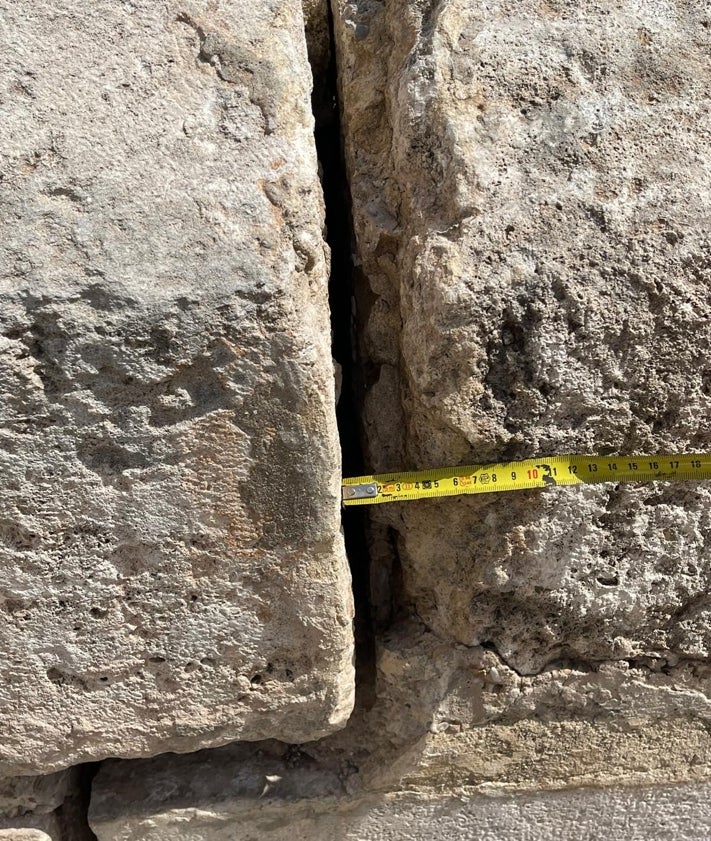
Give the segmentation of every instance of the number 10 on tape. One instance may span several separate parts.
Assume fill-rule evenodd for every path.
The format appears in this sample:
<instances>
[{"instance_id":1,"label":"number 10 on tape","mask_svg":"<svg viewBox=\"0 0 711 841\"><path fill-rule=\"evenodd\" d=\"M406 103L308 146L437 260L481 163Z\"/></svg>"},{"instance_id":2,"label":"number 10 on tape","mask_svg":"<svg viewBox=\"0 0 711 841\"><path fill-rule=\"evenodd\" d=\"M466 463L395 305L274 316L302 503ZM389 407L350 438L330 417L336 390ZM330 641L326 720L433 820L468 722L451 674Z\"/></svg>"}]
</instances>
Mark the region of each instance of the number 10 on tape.
<instances>
[{"instance_id":1,"label":"number 10 on tape","mask_svg":"<svg viewBox=\"0 0 711 841\"><path fill-rule=\"evenodd\" d=\"M711 453L602 456L569 455L533 458L525 460L372 475L344 479L342 483L343 504L349 506L473 494L535 489L558 486L613 482L683 481L711 479Z\"/></svg>"}]
</instances>

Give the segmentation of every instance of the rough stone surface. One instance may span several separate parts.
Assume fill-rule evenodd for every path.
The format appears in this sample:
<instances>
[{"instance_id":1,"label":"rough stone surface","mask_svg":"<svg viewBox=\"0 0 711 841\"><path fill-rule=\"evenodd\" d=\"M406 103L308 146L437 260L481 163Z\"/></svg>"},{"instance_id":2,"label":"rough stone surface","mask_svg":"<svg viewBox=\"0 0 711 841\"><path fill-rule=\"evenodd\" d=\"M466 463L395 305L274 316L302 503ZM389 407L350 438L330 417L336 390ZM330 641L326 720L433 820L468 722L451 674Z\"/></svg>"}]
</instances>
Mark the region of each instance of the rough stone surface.
<instances>
[{"instance_id":1,"label":"rough stone surface","mask_svg":"<svg viewBox=\"0 0 711 841\"><path fill-rule=\"evenodd\" d=\"M286 740L234 744L188 755L105 762L94 783L90 819L99 841L285 841L293 839L546 841L551 838L707 839L711 833L711 552L707 549L711 492L705 485L604 486L383 507L370 513L374 669L363 669L359 706L345 729L312 743L296 722L320 722L314 692L334 727L348 709L348 607L335 524L335 474L324 499L312 497L324 467L333 469L335 444L318 436L333 397L322 308L324 268L312 152L303 137L307 83L275 67L296 41L283 20L295 10L270 0L269 36L236 32L237 11L175 6L170 50L163 17L149 57L134 49L130 84L161 67L161 101L150 106L171 164L142 180L161 216L186 226L183 197L238 145L244 169L201 194L200 260L186 243L174 262L154 232L149 263L131 226L138 217L117 209L140 194L122 181L108 200L98 164L90 181L46 182L78 215L44 208L35 215L50 232L7 310L17 324L4 333L25 373L11 380L34 427L59 454L49 486L13 424L4 433L25 459L24 481L51 492L53 509L16 507L26 528L10 557L47 558L46 589L55 594L60 571L36 520L79 496L99 528L64 541L92 560L85 605L99 627L138 628L144 643L116 660L139 659L140 674L102 669L103 688L81 673L47 672L65 694L131 703L137 721L148 697L148 725L115 718L141 750L172 750L267 733ZM346 156L356 236L356 321L364 374L363 419L368 467L381 470L572 452L619 454L710 448L711 120L711 20L699 4L654 0L638 2L334 0ZM198 627L169 583L197 574L217 609ZM182 132L195 147L170 146L162 115L194 99L203 107ZM230 649L223 657L190 653L187 662L151 651L162 633L180 655L195 642L196 629ZM244 702L238 691L259 693L243 730L217 724L207 740L203 723ZM153 576L127 591L124 525L139 529L141 540L129 545ZM279 654L241 672L232 662L272 643L278 626ZM242 623L220 620L228 603L254 615L258 645ZM212 679L228 663L250 686L232 693ZM72 173L66 148L52 138L50 172ZM278 694L302 656L302 695ZM202 528L191 556L176 512ZM49 420L38 425L26 405L29 383ZM273 494L274 462L290 468L282 497ZM286 136L279 179L263 165ZM308 3L313 58L322 6ZM271 267L266 289L253 280L262 265ZM48 178L38 160L23 177ZM123 270L130 257L150 282ZM158 674L160 697L141 689ZM173 186L174 167L196 165ZM81 106L93 116L102 105L87 98ZM201 702L185 701L194 678ZM89 743L83 716L73 730ZM233 225L230 188L240 195ZM146 104L124 92L135 112ZM189 272L202 273L197 296ZM223 313L225 294L240 302ZM34 603L14 609L23 621ZM141 609L154 625L133 621ZM176 59L165 69L161 48Z\"/></svg>"},{"instance_id":2,"label":"rough stone surface","mask_svg":"<svg viewBox=\"0 0 711 841\"><path fill-rule=\"evenodd\" d=\"M230 747L178 759L108 763L99 775L90 820L99 841L223 841L280 841L342 838L357 841L455 839L543 841L559 837L578 841L583 838L668 839L706 839L711 831L711 815L708 805L710 783L636 788L619 785L602 788L567 789L571 782L562 780L558 791L506 793L492 788L487 795L466 790L458 768L452 769L445 789L394 794L347 793L334 772L320 767L306 753L263 745L257 755L248 756L247 749ZM513 739L519 746L526 743L518 733Z\"/></svg>"},{"instance_id":3,"label":"rough stone surface","mask_svg":"<svg viewBox=\"0 0 711 841\"><path fill-rule=\"evenodd\" d=\"M336 2L334 7L342 116L356 240L356 325L364 364L363 433L369 469L383 471L571 452L614 455L710 449L711 217L710 19L701 6L677 2L437 2ZM343 732L303 749L312 760L340 775L347 802L367 816L338 834L352 838L566 837L556 809L576 826L568 837L619 837L618 821L649 806L648 788L629 792L621 786L705 781L711 774L711 554L708 543L711 492L705 484L580 487L379 507L370 511L371 582L377 664L373 708L362 707ZM541 819L518 825L497 799L490 826L456 799L491 792L564 788L604 785L609 808L566 804L546 794ZM339 826L333 805L314 806L309 794L303 835L317 838ZM689 838L708 836L705 786L698 786L697 823L688 827ZM674 800L656 789L662 814ZM655 837L643 826L637 838Z\"/></svg>"},{"instance_id":4,"label":"rough stone surface","mask_svg":"<svg viewBox=\"0 0 711 841\"><path fill-rule=\"evenodd\" d=\"M76 813L67 821L67 806L71 809L81 798L78 773L74 769L43 776L31 776L0 779L0 841L86 841L90 841L83 832L87 822Z\"/></svg>"},{"instance_id":5,"label":"rough stone surface","mask_svg":"<svg viewBox=\"0 0 711 841\"><path fill-rule=\"evenodd\" d=\"M597 669L562 669L534 677L520 677L486 649L457 649L413 621L392 629L379 644L376 703L370 708L360 705L344 730L317 742L297 746L272 742L232 745L191 755L105 762L94 784L90 822L100 841L136 839L281 839L287 831L294 837L400 838L405 825L416 839L441 837L436 816L466 801L491 803L491 825L501 827L501 841L534 831L535 824L507 824L503 795L590 786L605 786L606 797L644 809L649 799L648 787L620 795L621 787L701 783L711 777L710 702L697 677L677 668L666 675L624 663L606 664ZM617 810L605 814L602 837L615 836ZM474 832L472 810L458 813L462 832ZM701 796L689 815L708 819ZM556 800L543 801L552 812L545 820L555 820ZM410 794L420 804L410 818ZM582 839L588 825L582 820L577 828ZM483 794L499 796L494 802L480 798Z\"/></svg>"},{"instance_id":6,"label":"rough stone surface","mask_svg":"<svg viewBox=\"0 0 711 841\"><path fill-rule=\"evenodd\" d=\"M0 771L4 774L43 772L88 759L188 750L237 739L278 737L297 742L341 727L352 706L351 595L339 524L340 463L334 413L322 208L309 103L310 82L300 5L293 0L269 0L255 4L180 0L17 5L0 1L3 55L0 134L2 239L0 243L0 564L0 651Z\"/></svg>"},{"instance_id":7,"label":"rough stone surface","mask_svg":"<svg viewBox=\"0 0 711 841\"><path fill-rule=\"evenodd\" d=\"M194 799L209 802L229 779L232 796L257 799L266 776L280 776L280 796L312 797L330 795L411 790L556 788L569 785L646 784L705 780L711 773L711 709L709 675L697 666L654 672L646 665L631 666L626 661L585 668L553 669L534 677L519 676L490 651L452 646L414 620L393 627L378 643L375 704L360 704L345 729L325 739L295 747L274 742L232 746L187 757L160 757L154 760L116 761L105 765L97 781L97 797L119 811L135 798L157 810L169 785L149 786L146 781L168 779L177 772L190 783ZM123 777L131 781L116 798L115 781Z\"/></svg>"},{"instance_id":8,"label":"rough stone surface","mask_svg":"<svg viewBox=\"0 0 711 841\"><path fill-rule=\"evenodd\" d=\"M0 818L4 819L16 817L30 813L49 813L60 807L76 784L75 773L70 771L63 771L47 775L33 777L29 776L0 779Z\"/></svg>"},{"instance_id":9,"label":"rough stone surface","mask_svg":"<svg viewBox=\"0 0 711 841\"><path fill-rule=\"evenodd\" d=\"M611 662L600 665L552 668L537 676L520 676L493 652L482 648L453 647L420 624L412 621L392 627L378 643L376 702L370 709L361 708L345 730L307 748L320 762L358 768L348 786L384 792L419 789L447 790L453 786L453 773L459 786L556 787L562 785L648 783L707 779L711 774L711 675L708 668L688 665L657 671L648 665Z\"/></svg>"},{"instance_id":10,"label":"rough stone surface","mask_svg":"<svg viewBox=\"0 0 711 841\"><path fill-rule=\"evenodd\" d=\"M710 20L704 5L681 2L465 2L343 2L336 16L346 146L362 281L359 302L368 387L364 405L369 466L384 471L570 452L620 454L708 449L711 443L711 308L711 203ZM686 659L705 661L711 652L711 552L709 547L711 491L706 484L576 488L380 507L373 517L382 525L383 563L400 564L396 602L454 644L492 646L514 670L531 675L562 659L590 662L648 657L672 666Z\"/></svg>"}]
</instances>

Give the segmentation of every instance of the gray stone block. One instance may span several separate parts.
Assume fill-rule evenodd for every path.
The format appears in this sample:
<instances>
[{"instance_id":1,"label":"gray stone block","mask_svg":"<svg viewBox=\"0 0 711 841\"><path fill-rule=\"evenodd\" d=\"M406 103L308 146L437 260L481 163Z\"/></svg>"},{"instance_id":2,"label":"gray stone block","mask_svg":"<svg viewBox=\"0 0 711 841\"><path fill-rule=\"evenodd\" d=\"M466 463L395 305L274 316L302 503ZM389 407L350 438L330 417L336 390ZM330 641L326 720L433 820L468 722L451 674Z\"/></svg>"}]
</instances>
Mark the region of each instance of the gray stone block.
<instances>
[{"instance_id":1,"label":"gray stone block","mask_svg":"<svg viewBox=\"0 0 711 841\"><path fill-rule=\"evenodd\" d=\"M166 3L63 0L50 4L1 3L4 64L0 81L1 238L0 243L0 612L0 770L5 774L41 772L107 756L136 756L274 736L298 742L342 727L352 706L353 685L350 581L339 523L340 456L336 429L327 294L328 259L309 101L310 83L300 3L291 0L222 4L173 0Z\"/></svg>"},{"instance_id":2,"label":"gray stone block","mask_svg":"<svg viewBox=\"0 0 711 841\"><path fill-rule=\"evenodd\" d=\"M711 449L711 273L711 115L708 102L710 33L707 9L695 3L531 1L483 4L447 0L438 4L338 2L336 19L345 139L363 284L361 291L362 343L371 384L363 406L369 461L375 471L413 469L566 453L620 454L704 451ZM656 484L561 489L378 507L372 517L391 531L391 563L400 563L404 602L441 637L461 645L491 645L512 668L529 676L561 660L594 662L649 657L664 665L708 657L711 650L709 520L711 493L707 484ZM375 593L387 605L390 594Z\"/></svg>"}]
</instances>

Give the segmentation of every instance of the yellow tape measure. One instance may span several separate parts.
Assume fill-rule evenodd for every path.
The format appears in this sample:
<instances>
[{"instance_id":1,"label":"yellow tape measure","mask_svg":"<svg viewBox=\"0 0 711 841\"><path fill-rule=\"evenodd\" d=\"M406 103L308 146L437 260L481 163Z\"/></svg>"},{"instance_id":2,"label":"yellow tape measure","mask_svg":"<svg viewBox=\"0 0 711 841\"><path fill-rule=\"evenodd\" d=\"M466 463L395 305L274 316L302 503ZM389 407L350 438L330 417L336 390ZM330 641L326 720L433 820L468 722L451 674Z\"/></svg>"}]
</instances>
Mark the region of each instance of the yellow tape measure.
<instances>
[{"instance_id":1,"label":"yellow tape measure","mask_svg":"<svg viewBox=\"0 0 711 841\"><path fill-rule=\"evenodd\" d=\"M690 454L607 456L570 455L534 458L516 461L363 476L344 479L342 483L343 504L349 506L461 495L544 488L553 486L616 482L680 481L711 479L711 453Z\"/></svg>"}]
</instances>

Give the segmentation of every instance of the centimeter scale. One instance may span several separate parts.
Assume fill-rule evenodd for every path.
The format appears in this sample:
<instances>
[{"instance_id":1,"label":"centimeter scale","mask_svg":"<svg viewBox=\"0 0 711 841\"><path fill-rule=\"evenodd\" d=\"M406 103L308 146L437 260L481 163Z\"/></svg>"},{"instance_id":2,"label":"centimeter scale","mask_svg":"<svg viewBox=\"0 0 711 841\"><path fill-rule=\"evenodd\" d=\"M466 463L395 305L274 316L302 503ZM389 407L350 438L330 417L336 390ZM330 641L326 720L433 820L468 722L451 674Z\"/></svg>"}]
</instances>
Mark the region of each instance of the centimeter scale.
<instances>
[{"instance_id":1,"label":"centimeter scale","mask_svg":"<svg viewBox=\"0 0 711 841\"><path fill-rule=\"evenodd\" d=\"M711 478L711 453L615 456L564 455L468 466L440 468L418 471L388 473L344 479L342 483L343 504L347 506L383 503L472 494L537 489L555 486L600 483L703 480Z\"/></svg>"}]
</instances>

